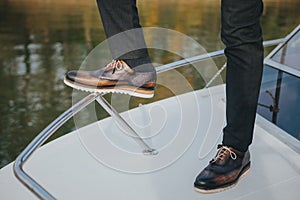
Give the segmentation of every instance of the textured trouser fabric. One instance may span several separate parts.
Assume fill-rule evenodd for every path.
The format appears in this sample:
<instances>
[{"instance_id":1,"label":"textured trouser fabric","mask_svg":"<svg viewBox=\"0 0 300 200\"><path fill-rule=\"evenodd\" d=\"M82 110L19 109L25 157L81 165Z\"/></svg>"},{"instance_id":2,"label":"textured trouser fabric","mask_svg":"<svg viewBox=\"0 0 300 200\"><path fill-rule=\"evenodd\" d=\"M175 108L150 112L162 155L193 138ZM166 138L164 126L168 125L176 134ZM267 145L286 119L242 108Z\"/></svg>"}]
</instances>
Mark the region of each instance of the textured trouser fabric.
<instances>
[{"instance_id":1,"label":"textured trouser fabric","mask_svg":"<svg viewBox=\"0 0 300 200\"><path fill-rule=\"evenodd\" d=\"M139 20L138 11L136 5L136 0L97 0L98 7L101 17L105 32L108 39L110 50L114 59L133 60L138 59L142 59L142 62L147 62L149 61L149 57L144 38L143 32L140 25ZM137 63L142 64L144 63Z\"/></svg>"},{"instance_id":2,"label":"textured trouser fabric","mask_svg":"<svg viewBox=\"0 0 300 200\"><path fill-rule=\"evenodd\" d=\"M263 4L262 0L222 0L221 8L222 24L221 34L222 40L226 46L225 53L227 60L226 83L226 114L227 124L223 131L223 144L229 146L233 147L241 151L246 151L252 142L254 125L256 113L259 92L261 81L263 65L263 56L262 33L260 23L260 19L263 9Z\"/></svg>"},{"instance_id":3,"label":"textured trouser fabric","mask_svg":"<svg viewBox=\"0 0 300 200\"><path fill-rule=\"evenodd\" d=\"M241 151L246 151L252 142L254 124L258 97L261 80L263 63L263 57L262 34L260 24L260 19L263 8L262 0L222 0L222 25L221 34L222 40L226 46L225 53L227 58L226 91L227 98L226 111L227 124L223 131L223 144L237 149ZM139 24L138 12L136 6L136 0L97 0L98 6L100 12L106 35L109 38L124 31L142 27ZM127 34L122 34L122 37L109 40L109 44L112 54L115 59L133 60L148 56L142 31L139 28L139 31ZM130 49L130 52L123 54L126 48ZM123 46L125 49L120 50L118 46Z\"/></svg>"}]
</instances>

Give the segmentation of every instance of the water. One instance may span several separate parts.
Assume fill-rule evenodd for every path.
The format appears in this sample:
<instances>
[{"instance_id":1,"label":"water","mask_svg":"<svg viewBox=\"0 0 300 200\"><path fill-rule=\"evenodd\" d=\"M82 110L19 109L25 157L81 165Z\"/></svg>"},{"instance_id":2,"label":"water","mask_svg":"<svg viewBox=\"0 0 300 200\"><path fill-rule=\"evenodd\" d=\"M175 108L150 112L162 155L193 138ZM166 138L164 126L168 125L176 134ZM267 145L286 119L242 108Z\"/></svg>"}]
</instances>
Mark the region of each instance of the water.
<instances>
[{"instance_id":1,"label":"water","mask_svg":"<svg viewBox=\"0 0 300 200\"><path fill-rule=\"evenodd\" d=\"M67 71L81 65L82 61L95 46L105 39L104 33L97 9L95 1L77 0L53 0L49 1L35 0L1 0L0 5L0 133L0 168L14 160L21 150L44 128L60 114L72 105L72 90L63 84L62 80ZM219 38L220 28L220 0L214 0L144 0L138 2L139 10L142 25L168 28L184 33L197 41L208 51L218 50L224 47ZM266 0L264 14L262 23L265 39L273 39L283 37L293 29L300 21L300 0ZM187 66L177 70L184 75L195 90L203 87L204 83L202 79ZM179 59L176 56L157 51L151 51L152 59L161 63L167 63ZM55 137L62 135L75 129L74 121L70 120L66 125L59 130ZM158 90L157 94L153 101L173 95L169 90L161 86ZM132 99L129 107L133 107L141 103L148 103L150 100ZM176 41L171 41L165 45L177 45L180 49L182 45ZM224 58L216 60L218 66L222 65ZM172 79L167 74L163 76L165 80ZM105 113L99 115L99 118L107 117ZM181 85L175 81L174 84Z\"/></svg>"}]
</instances>

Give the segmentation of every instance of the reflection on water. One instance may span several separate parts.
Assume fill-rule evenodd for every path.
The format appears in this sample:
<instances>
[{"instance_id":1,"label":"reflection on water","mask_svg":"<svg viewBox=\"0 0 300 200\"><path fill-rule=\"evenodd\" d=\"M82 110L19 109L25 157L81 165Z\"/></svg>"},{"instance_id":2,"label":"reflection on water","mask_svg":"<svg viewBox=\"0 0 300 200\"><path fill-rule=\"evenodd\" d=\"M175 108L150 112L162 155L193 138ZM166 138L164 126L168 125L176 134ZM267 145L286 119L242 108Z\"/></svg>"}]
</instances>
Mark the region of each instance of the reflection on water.
<instances>
[{"instance_id":1,"label":"reflection on water","mask_svg":"<svg viewBox=\"0 0 300 200\"><path fill-rule=\"evenodd\" d=\"M105 38L95 1L77 0L54 0L50 1L34 0L1 0L0 5L0 113L0 167L14 160L17 154L48 124L71 105L71 89L66 87L62 82L64 74L74 66L79 66L84 59L93 48ZM167 0L163 1L155 0L144 0L138 2L141 19L141 23L145 26L163 27L179 31L195 39L209 51L221 49L223 45L219 39L220 25L220 0ZM270 39L284 36L300 22L300 0L266 0L263 20L264 38ZM201 77L189 67L183 67L177 71L182 73L195 89L203 87L204 83ZM152 58L155 62L167 63L180 58L166 52L156 51L151 51ZM153 101L173 95L168 90L160 86ZM57 136L61 135L74 129L74 123L71 121L58 132ZM171 40L167 45L172 45L178 48L189 48L175 40ZM146 104L150 100L132 99L132 107L142 102ZM224 62L223 58L215 61L220 65ZM172 80L166 73L162 78ZM106 116L101 114L100 118Z\"/></svg>"}]
</instances>

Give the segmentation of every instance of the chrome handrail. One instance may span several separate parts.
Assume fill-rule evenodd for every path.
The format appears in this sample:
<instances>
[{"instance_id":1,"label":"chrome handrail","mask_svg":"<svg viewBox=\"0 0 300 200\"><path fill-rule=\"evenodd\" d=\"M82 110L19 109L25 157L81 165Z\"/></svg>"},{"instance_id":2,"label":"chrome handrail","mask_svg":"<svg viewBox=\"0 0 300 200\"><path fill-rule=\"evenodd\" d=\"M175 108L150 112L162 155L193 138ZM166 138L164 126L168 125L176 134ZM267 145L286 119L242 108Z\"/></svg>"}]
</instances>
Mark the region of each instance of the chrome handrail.
<instances>
[{"instance_id":1,"label":"chrome handrail","mask_svg":"<svg viewBox=\"0 0 300 200\"><path fill-rule=\"evenodd\" d=\"M23 166L30 156L59 128L67 121L72 117L78 112L91 103L101 94L92 93L87 96L74 105L62 114L57 118L42 131L38 136L33 139L30 143L20 154L16 159L13 167L15 176L31 191L37 196L42 199L47 199L51 200L56 199L39 184L24 171Z\"/></svg>"},{"instance_id":2,"label":"chrome handrail","mask_svg":"<svg viewBox=\"0 0 300 200\"><path fill-rule=\"evenodd\" d=\"M156 70L158 73L167 71L173 69L190 64L204 60L209 58L213 58L218 57L224 55L224 50L217 50L219 51L209 52L211 53L206 53L188 58L177 61L167 64L157 67ZM277 39L265 41L264 40L263 45L264 47L273 46L282 43L286 41L286 38L279 38L281 39Z\"/></svg>"},{"instance_id":3,"label":"chrome handrail","mask_svg":"<svg viewBox=\"0 0 300 200\"><path fill-rule=\"evenodd\" d=\"M118 118L124 126L127 126L140 139L139 143L144 146L146 146L144 153L156 154L157 152L149 147L143 140L127 123L111 105L104 99L100 93L92 93L87 96L78 102L62 114L57 118L32 140L28 146L22 151L16 159L14 163L13 170L15 175L20 181L24 186L34 193L37 197L41 199L46 199L53 200L56 198L52 195L28 174L24 171L23 167L25 163L28 159L49 137L53 135L55 131L59 128L78 112L94 101L97 100L100 105L113 116ZM159 73L163 72L183 66L204 60L210 58L221 56L224 54L224 50L220 50L209 53L200 55L177 61L164 65L157 67L156 70ZM272 46L286 41L286 38L267 41L264 42L264 46Z\"/></svg>"}]
</instances>

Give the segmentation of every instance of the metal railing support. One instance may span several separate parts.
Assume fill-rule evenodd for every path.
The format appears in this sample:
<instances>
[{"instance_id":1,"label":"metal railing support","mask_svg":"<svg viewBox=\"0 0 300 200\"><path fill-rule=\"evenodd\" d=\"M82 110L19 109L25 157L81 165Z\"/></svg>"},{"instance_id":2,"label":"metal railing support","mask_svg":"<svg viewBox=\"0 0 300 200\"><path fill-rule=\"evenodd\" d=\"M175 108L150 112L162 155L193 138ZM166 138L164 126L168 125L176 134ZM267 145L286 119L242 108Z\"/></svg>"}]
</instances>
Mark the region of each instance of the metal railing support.
<instances>
[{"instance_id":1,"label":"metal railing support","mask_svg":"<svg viewBox=\"0 0 300 200\"><path fill-rule=\"evenodd\" d=\"M98 96L96 99L99 104L118 122L121 126L125 128L134 136L130 137L135 140L142 148L146 148L143 151L144 154L149 155L156 155L158 152L154 149L151 148L136 131L129 125L115 109L111 104L109 104L103 96Z\"/></svg>"}]
</instances>

